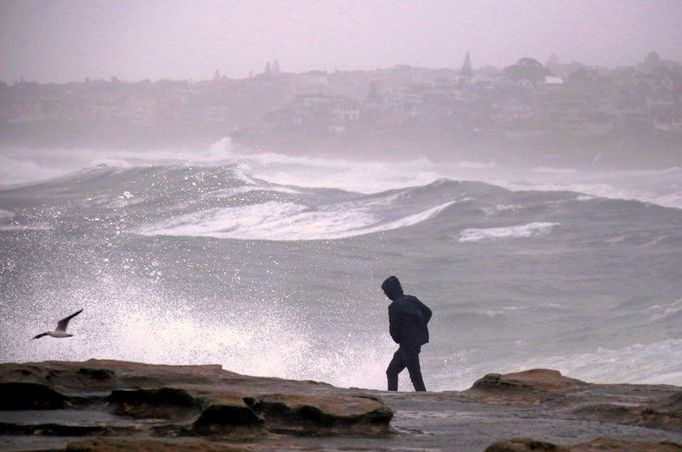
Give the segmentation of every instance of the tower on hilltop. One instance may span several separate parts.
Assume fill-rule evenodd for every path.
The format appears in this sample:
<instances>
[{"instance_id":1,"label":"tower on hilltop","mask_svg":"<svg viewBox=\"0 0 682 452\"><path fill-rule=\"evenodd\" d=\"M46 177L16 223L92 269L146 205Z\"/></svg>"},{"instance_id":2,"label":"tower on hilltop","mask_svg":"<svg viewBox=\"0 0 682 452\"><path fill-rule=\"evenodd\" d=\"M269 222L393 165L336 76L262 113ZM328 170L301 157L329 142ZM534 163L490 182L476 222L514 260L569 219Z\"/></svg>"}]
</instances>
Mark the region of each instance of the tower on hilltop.
<instances>
[{"instance_id":1,"label":"tower on hilltop","mask_svg":"<svg viewBox=\"0 0 682 452\"><path fill-rule=\"evenodd\" d=\"M473 73L470 57L470 53L468 51L465 57L465 58L465 59L460 72L460 75L467 80L471 80Z\"/></svg>"}]
</instances>

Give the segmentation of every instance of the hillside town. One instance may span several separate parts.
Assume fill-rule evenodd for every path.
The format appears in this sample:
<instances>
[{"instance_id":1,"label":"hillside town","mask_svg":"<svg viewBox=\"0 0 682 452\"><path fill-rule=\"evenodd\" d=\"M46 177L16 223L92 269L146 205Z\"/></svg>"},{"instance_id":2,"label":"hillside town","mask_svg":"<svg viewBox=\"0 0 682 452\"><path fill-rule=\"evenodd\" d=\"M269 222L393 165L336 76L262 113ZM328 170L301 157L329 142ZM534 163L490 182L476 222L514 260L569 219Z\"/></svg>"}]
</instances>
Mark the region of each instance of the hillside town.
<instances>
[{"instance_id":1,"label":"hillside town","mask_svg":"<svg viewBox=\"0 0 682 452\"><path fill-rule=\"evenodd\" d=\"M529 140L563 137L567 139L601 142L624 136L647 136L669 145L682 139L682 63L664 59L652 50L637 65L612 68L589 66L578 62L564 63L554 54L544 63L528 56L505 68L475 67L473 56L467 54L460 68L427 69L405 65L368 71L312 71L298 74L282 71L278 61L267 62L264 72L241 79L229 79L217 71L209 81L169 80L126 82L115 78L60 84L43 84L27 81L0 82L0 143L26 144L95 145L99 142L126 146L138 140L147 145L149 141L167 145L197 138L213 140L230 135L235 143L255 147L307 147L327 143L376 142L398 136L433 137L440 143Z\"/></svg>"}]
</instances>

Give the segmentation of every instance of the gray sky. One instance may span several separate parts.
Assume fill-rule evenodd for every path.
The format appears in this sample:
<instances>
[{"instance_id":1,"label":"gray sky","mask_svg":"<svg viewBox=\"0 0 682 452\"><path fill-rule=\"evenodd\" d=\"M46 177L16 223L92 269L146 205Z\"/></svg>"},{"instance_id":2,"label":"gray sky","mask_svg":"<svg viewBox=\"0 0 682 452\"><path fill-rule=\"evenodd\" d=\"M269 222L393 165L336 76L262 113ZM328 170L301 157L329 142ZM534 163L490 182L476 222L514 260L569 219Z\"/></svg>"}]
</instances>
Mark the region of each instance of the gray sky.
<instances>
[{"instance_id":1,"label":"gray sky","mask_svg":"<svg viewBox=\"0 0 682 452\"><path fill-rule=\"evenodd\" d=\"M116 76L126 80L169 78L198 80L210 77L216 69L227 76L239 78L262 71L267 60L278 59L283 71L369 69L405 64L428 67L459 67L466 52L470 50L474 67L489 64L503 67L527 55L543 61L554 51L565 63L573 60L609 66L631 64L641 60L649 50L657 50L663 58L682 60L682 0L597 0L547 1L429 0L422 1L356 0L181 1L171 0L76 0L68 1L0 0L0 80L11 82L23 76L26 80L59 82Z\"/></svg>"}]
</instances>

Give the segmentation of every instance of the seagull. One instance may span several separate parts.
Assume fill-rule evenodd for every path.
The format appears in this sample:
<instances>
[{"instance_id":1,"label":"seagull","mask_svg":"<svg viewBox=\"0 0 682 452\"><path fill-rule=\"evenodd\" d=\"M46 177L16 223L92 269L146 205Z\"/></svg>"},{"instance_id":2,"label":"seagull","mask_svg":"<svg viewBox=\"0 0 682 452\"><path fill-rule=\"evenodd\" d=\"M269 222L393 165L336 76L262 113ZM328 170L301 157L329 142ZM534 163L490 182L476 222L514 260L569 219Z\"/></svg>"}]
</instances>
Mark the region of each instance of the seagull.
<instances>
[{"instance_id":1,"label":"seagull","mask_svg":"<svg viewBox=\"0 0 682 452\"><path fill-rule=\"evenodd\" d=\"M58 322L57 327L54 331L49 331L39 334L32 338L32 340L40 338L46 336L50 336L56 338L63 338L72 337L73 335L66 333L66 331L69 321L74 317L81 313L84 310L82 309L64 318Z\"/></svg>"}]
</instances>

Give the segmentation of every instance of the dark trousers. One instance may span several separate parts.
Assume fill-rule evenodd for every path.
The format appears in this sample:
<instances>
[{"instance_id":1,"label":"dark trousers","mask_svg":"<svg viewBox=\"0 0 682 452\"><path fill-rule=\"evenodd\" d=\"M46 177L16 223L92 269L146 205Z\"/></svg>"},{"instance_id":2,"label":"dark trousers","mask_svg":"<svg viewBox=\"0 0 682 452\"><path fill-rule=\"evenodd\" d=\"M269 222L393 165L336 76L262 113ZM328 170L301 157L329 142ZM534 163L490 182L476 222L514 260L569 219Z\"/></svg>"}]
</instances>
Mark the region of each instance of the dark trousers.
<instances>
[{"instance_id":1,"label":"dark trousers","mask_svg":"<svg viewBox=\"0 0 682 452\"><path fill-rule=\"evenodd\" d=\"M388 382L388 391L397 391L398 387L398 374L407 368L414 387L416 391L426 391L420 368L419 355L422 346L400 346L394 355L386 371Z\"/></svg>"}]
</instances>

